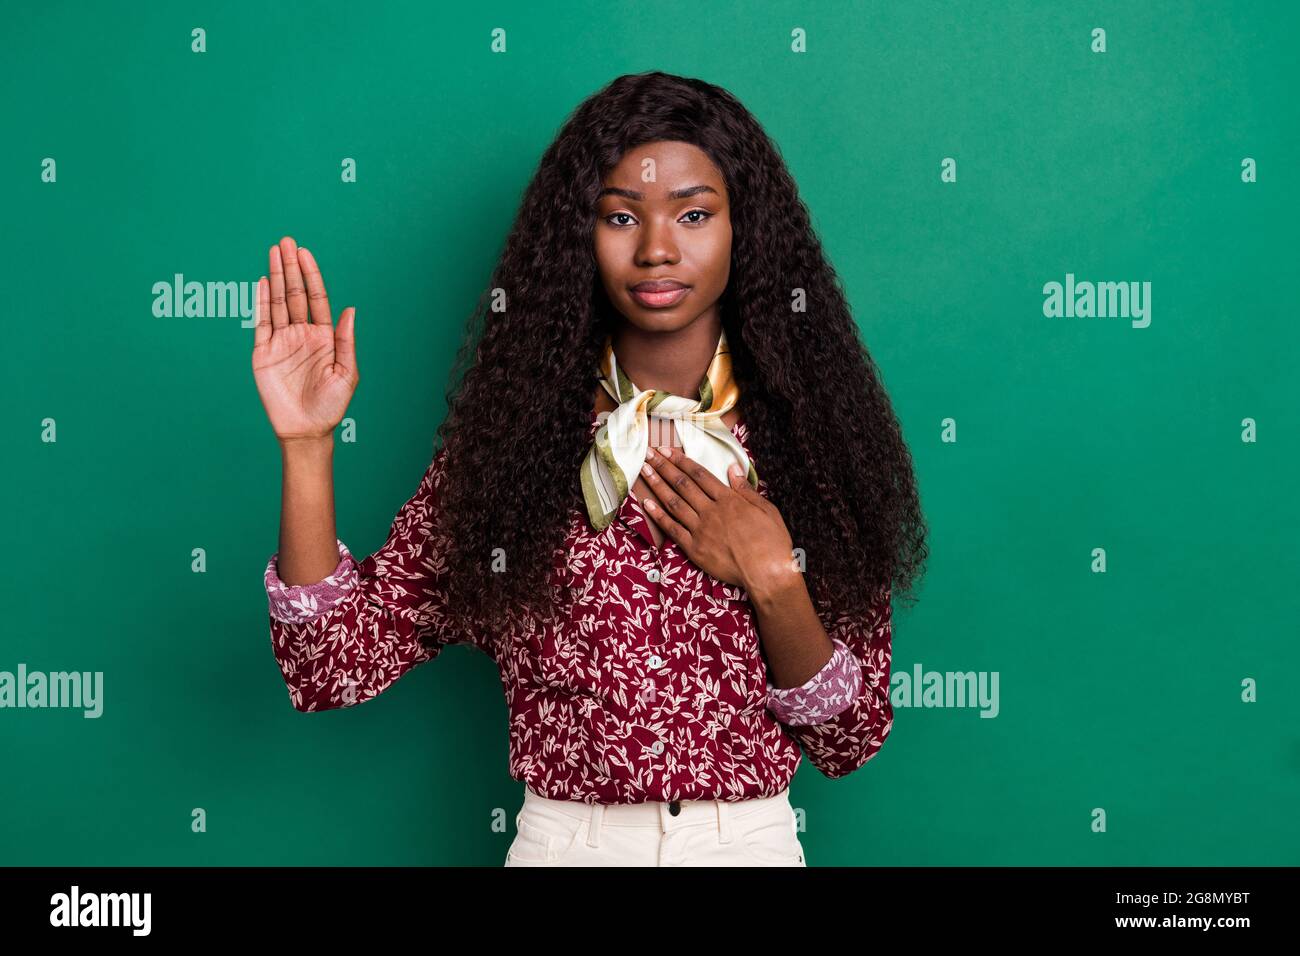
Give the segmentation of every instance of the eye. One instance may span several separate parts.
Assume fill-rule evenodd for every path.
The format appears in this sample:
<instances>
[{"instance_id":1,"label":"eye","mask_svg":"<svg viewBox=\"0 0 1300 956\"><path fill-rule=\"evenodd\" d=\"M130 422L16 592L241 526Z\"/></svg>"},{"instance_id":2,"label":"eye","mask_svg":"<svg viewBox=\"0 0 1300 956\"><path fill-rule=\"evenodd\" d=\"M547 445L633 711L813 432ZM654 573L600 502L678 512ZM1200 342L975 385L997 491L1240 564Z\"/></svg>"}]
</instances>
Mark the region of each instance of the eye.
<instances>
[{"instance_id":1,"label":"eye","mask_svg":"<svg viewBox=\"0 0 1300 956\"><path fill-rule=\"evenodd\" d=\"M704 222L715 215L703 209L695 209L683 214L682 219L693 216L703 217L688 220L688 224L696 225ZM632 215L624 212L617 212L604 217L603 220L613 226L617 227L629 225L629 222L622 222L616 221L620 216L628 220L632 220Z\"/></svg>"}]
</instances>

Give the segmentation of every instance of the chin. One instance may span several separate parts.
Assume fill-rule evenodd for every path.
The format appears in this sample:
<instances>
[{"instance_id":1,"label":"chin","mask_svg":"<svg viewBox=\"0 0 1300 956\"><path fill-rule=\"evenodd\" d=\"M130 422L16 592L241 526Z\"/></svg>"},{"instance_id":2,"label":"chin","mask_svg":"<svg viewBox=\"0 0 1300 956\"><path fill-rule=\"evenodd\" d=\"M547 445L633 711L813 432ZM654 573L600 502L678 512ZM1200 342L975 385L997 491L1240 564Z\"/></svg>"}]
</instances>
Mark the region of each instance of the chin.
<instances>
[{"instance_id":1,"label":"chin","mask_svg":"<svg viewBox=\"0 0 1300 956\"><path fill-rule=\"evenodd\" d=\"M639 330L647 332L676 332L692 324L699 316L695 314L682 313L672 310L648 310L634 303L624 303L622 318L625 323Z\"/></svg>"}]
</instances>

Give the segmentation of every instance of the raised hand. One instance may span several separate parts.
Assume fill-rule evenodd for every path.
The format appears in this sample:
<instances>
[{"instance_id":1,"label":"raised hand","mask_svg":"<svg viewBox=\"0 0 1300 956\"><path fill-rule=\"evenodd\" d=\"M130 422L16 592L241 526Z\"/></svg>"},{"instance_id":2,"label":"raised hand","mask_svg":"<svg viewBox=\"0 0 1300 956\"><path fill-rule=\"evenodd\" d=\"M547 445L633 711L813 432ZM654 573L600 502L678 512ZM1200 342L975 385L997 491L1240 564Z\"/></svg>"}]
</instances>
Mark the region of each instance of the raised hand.
<instances>
[{"instance_id":1,"label":"raised hand","mask_svg":"<svg viewBox=\"0 0 1300 956\"><path fill-rule=\"evenodd\" d=\"M251 367L259 394L276 437L283 442L328 437L341 420L359 380L355 352L354 307L344 309L335 330L322 275L312 254L287 236L269 250L269 277L260 277L257 290L257 311Z\"/></svg>"}]
</instances>

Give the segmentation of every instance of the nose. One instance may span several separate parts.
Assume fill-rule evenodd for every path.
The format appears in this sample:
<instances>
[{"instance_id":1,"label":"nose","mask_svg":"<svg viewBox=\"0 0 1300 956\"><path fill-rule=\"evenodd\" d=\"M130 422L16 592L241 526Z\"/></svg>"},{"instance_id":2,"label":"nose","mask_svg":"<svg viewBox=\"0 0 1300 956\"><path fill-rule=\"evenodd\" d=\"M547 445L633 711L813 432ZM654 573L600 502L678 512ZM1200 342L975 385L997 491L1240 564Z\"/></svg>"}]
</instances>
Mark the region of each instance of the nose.
<instances>
[{"instance_id":1,"label":"nose","mask_svg":"<svg viewBox=\"0 0 1300 956\"><path fill-rule=\"evenodd\" d=\"M680 256L673 239L670 225L661 223L656 219L652 219L643 229L637 251L638 264L651 265L666 262L676 262Z\"/></svg>"}]
</instances>

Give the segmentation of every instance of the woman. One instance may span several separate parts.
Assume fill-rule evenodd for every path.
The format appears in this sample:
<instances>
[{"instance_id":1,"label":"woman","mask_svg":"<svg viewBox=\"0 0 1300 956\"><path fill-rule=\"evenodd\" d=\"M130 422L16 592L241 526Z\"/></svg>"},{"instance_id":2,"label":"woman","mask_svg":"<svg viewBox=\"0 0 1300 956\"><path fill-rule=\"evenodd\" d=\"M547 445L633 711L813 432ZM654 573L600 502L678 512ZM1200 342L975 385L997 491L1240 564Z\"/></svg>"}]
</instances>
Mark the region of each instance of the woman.
<instances>
[{"instance_id":1,"label":"woman","mask_svg":"<svg viewBox=\"0 0 1300 956\"><path fill-rule=\"evenodd\" d=\"M890 404L778 151L743 105L716 85L655 72L621 77L579 106L541 160L459 355L438 451L379 551L357 562L336 534L332 490L332 437L358 381L353 308L344 309L335 330L317 261L287 237L270 250L270 276L259 281L253 367L259 392L281 446L284 473L281 539L265 570L274 652L297 710L318 711L367 701L450 643L467 643L489 653L499 669L510 715L509 773L526 787L506 865L806 865L787 791L803 750L826 777L843 777L876 753L890 731L891 596L916 580L926 550L910 457Z\"/></svg>"}]
</instances>

